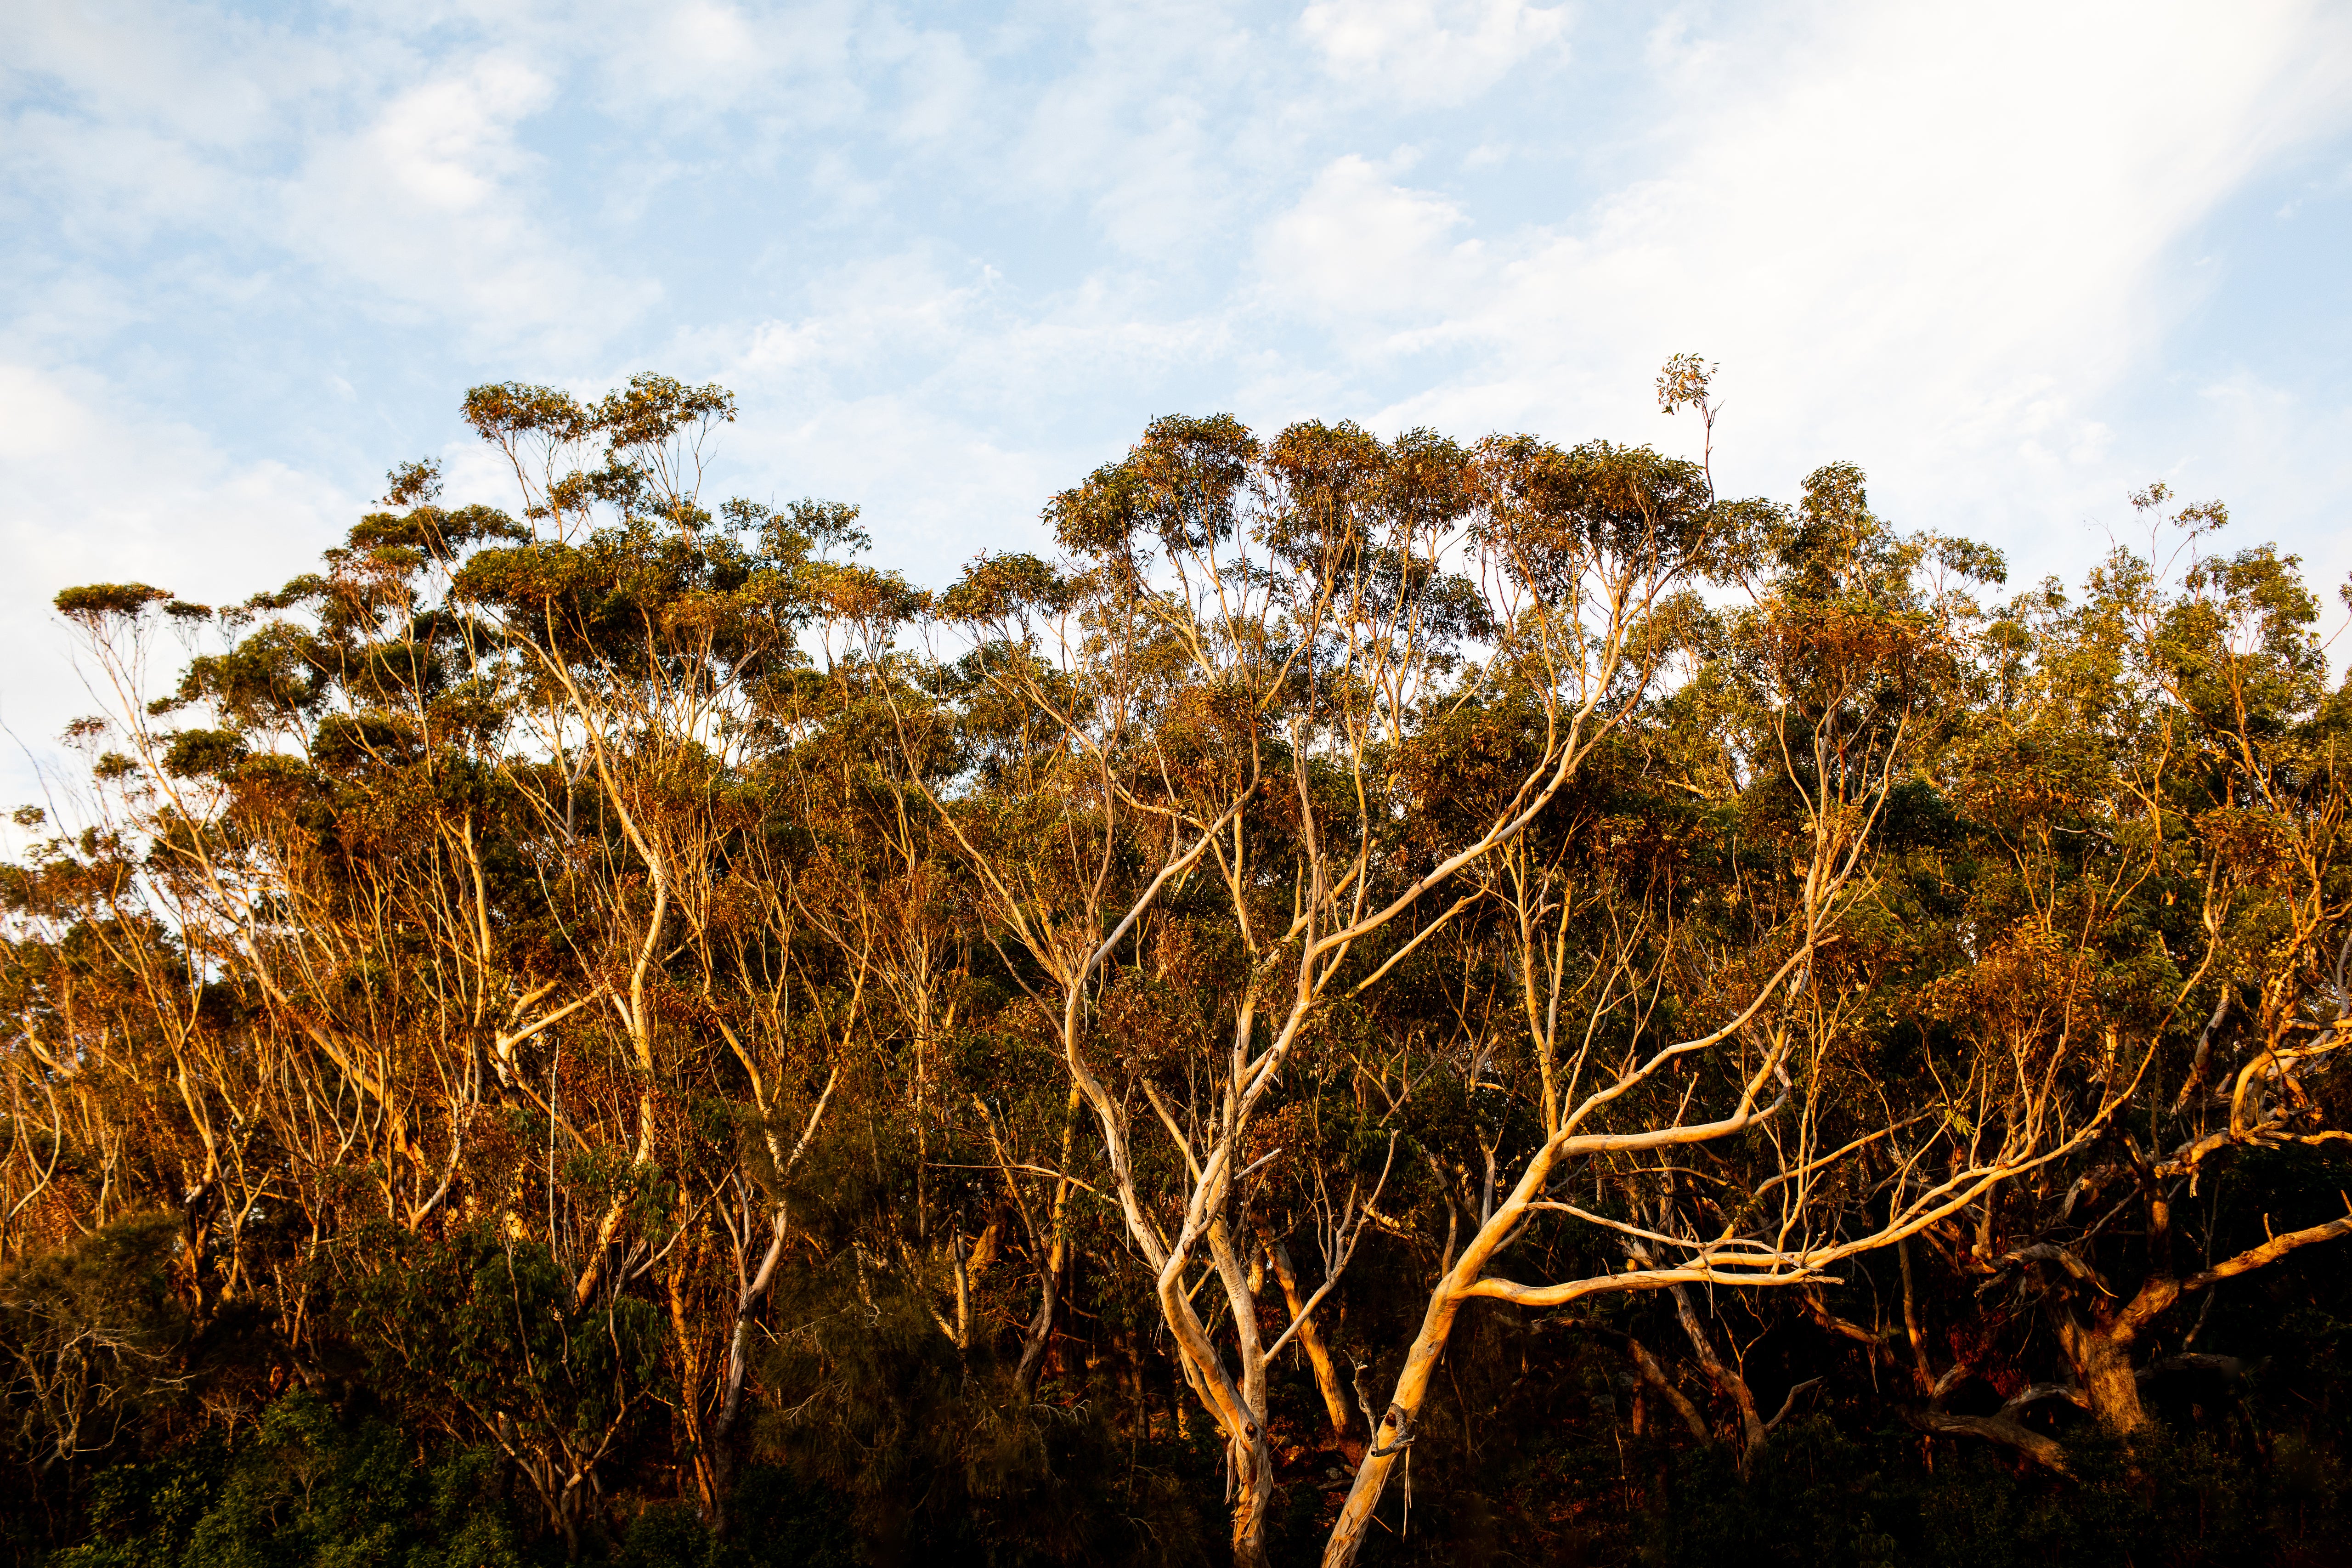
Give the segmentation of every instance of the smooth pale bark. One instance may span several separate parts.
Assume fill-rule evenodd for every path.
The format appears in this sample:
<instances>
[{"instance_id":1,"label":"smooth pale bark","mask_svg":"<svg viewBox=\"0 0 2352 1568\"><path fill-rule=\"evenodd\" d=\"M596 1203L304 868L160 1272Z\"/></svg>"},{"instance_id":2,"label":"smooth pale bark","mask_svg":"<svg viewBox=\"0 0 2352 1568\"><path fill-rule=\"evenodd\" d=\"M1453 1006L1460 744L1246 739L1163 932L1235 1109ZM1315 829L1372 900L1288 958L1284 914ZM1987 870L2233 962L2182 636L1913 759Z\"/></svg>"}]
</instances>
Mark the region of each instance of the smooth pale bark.
<instances>
[{"instance_id":1,"label":"smooth pale bark","mask_svg":"<svg viewBox=\"0 0 2352 1568\"><path fill-rule=\"evenodd\" d=\"M1411 1439L1415 1420L1460 1310L1466 1301L1485 1297L1529 1306L1559 1307L1587 1296L1706 1283L1748 1288L1810 1285L1842 1260L1890 1245L1966 1209L1999 1184L2040 1169L2065 1156L2097 1134L2105 1117L2095 1119L2074 1136L2031 1157L1953 1173L1879 1232L1803 1255L1758 1255L1743 1268L1703 1259L1675 1268L1652 1268L1533 1287L1484 1274L1490 1262L1514 1237L1531 1209L1570 1207L1540 1198L1559 1162L1576 1155L1696 1144L1743 1131L1778 1108L1757 1109L1754 1099L1778 1061L1774 1058L1752 1079L1738 1110L1716 1122L1623 1134L1558 1135L1537 1152L1510 1194L1447 1267L1433 1291L1386 1411L1375 1423L1374 1441L1327 1541L1324 1568L1346 1568L1354 1562L1391 1473ZM1663 1062L1693 1047L1686 1041L1652 1059Z\"/></svg>"},{"instance_id":2,"label":"smooth pale bark","mask_svg":"<svg viewBox=\"0 0 2352 1568\"><path fill-rule=\"evenodd\" d=\"M604 1281L607 1266L630 1206L630 1194L625 1188L610 1200L599 1224L588 1258L573 1288L573 1310L584 1311ZM656 1109L653 1092L648 1089L640 1091L637 1106L637 1137L632 1154L632 1167L640 1168L651 1163L656 1142ZM641 1077L649 1081L653 1076L650 1045L640 1046Z\"/></svg>"},{"instance_id":3,"label":"smooth pale bark","mask_svg":"<svg viewBox=\"0 0 2352 1568\"><path fill-rule=\"evenodd\" d=\"M1915 1373L1919 1391L1923 1395L1932 1394L1936 1382L1930 1364L1926 1337L1917 1309L1915 1287L1911 1246L1907 1238L1896 1245L1903 1293L1902 1302L1906 1334L1914 1357Z\"/></svg>"},{"instance_id":4,"label":"smooth pale bark","mask_svg":"<svg viewBox=\"0 0 2352 1568\"><path fill-rule=\"evenodd\" d=\"M788 1236L789 1221L785 1209L779 1204L772 1215L772 1232L768 1247L755 1273L741 1288L729 1338L729 1360L726 1385L715 1434L723 1439L737 1417L747 1368L746 1343L752 1318L770 1288Z\"/></svg>"},{"instance_id":5,"label":"smooth pale bark","mask_svg":"<svg viewBox=\"0 0 2352 1568\"><path fill-rule=\"evenodd\" d=\"M1412 1439L1414 1423L1464 1303L1479 1296L1555 1308L1592 1294L1654 1289L1712 1279L1713 1269L1643 1269L1534 1288L1485 1276L1489 1265L1514 1238L1534 1207L1546 1205L1542 1196L1561 1161L1580 1155L1659 1149L1701 1143L1744 1131L1778 1110L1779 1102L1759 1111L1757 1098L1780 1068L1780 1055L1771 1055L1748 1079L1736 1110L1718 1121L1621 1134L1575 1132L1585 1118L1682 1057L1722 1041L1757 1015L1811 950L1809 946L1791 955L1738 1016L1709 1035L1667 1047L1605 1089L1596 1091L1531 1157L1518 1181L1448 1264L1429 1298L1421 1328L1408 1350L1387 1409L1374 1419L1372 1443L1327 1541L1325 1568L1348 1568L1359 1552L1389 1478Z\"/></svg>"},{"instance_id":6,"label":"smooth pale bark","mask_svg":"<svg viewBox=\"0 0 2352 1568\"><path fill-rule=\"evenodd\" d=\"M1313 1316L1305 1314L1305 1302L1298 1287L1296 1269L1283 1242L1262 1230L1262 1241L1293 1320L1299 1323L1298 1335L1327 1410L1334 1440L1345 1444L1355 1422L1346 1386L1342 1384L1328 1343Z\"/></svg>"},{"instance_id":7,"label":"smooth pale bark","mask_svg":"<svg viewBox=\"0 0 2352 1568\"><path fill-rule=\"evenodd\" d=\"M688 1279L694 1259L686 1249L679 1250L666 1278L665 1284L675 1346L679 1361L677 1397L674 1407L681 1419L700 1511L706 1519L714 1517L720 1501L723 1483L704 1417L702 1347L688 1298Z\"/></svg>"},{"instance_id":8,"label":"smooth pale bark","mask_svg":"<svg viewBox=\"0 0 2352 1568\"><path fill-rule=\"evenodd\" d=\"M722 1506L728 1470L727 1439L738 1417L748 1364L747 1343L752 1320L767 1296L782 1257L789 1232L789 1211L781 1200L772 1209L769 1242L755 1271L741 1285L729 1335L725 1388L711 1432L715 1480L714 1511ZM796 1144L785 1154L772 1131L766 1134L768 1149L775 1163L780 1185L799 1163L819 1126L841 1075L837 1066L830 1074Z\"/></svg>"}]
</instances>

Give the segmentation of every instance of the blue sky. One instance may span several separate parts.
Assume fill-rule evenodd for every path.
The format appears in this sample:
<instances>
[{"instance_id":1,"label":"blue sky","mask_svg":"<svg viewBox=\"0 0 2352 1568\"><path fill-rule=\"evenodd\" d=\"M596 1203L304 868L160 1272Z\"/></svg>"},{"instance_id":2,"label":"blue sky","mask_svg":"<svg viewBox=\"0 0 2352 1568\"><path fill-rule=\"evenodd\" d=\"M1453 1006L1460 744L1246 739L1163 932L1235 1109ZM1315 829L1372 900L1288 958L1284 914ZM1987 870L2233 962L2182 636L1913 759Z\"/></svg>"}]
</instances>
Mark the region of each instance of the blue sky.
<instances>
[{"instance_id":1,"label":"blue sky","mask_svg":"<svg viewBox=\"0 0 2352 1568\"><path fill-rule=\"evenodd\" d=\"M1821 461L1860 462L1886 516L2000 543L2022 579L2079 571L2134 526L2125 494L2153 479L2231 503L2235 543L2281 540L2331 587L2352 563L2352 8L2314 3L1531 5L1517 0L1323 0L1299 5L445 4L391 5L23 5L0 7L0 716L35 754L86 709L46 601L67 583L139 577L215 603L274 584L342 533L395 460L442 455L459 499L506 499L454 415L467 385L513 377L598 391L643 368L729 384L742 399L715 482L726 492L860 501L883 563L936 584L980 548L1036 547L1043 499L1121 449L1155 414L1229 410L1266 429L1300 416L1693 445L1696 429L1656 415L1650 382L1668 353L1693 349L1722 363L1717 473L1730 489L1786 496ZM29 763L11 746L8 798L30 794Z\"/></svg>"}]
</instances>

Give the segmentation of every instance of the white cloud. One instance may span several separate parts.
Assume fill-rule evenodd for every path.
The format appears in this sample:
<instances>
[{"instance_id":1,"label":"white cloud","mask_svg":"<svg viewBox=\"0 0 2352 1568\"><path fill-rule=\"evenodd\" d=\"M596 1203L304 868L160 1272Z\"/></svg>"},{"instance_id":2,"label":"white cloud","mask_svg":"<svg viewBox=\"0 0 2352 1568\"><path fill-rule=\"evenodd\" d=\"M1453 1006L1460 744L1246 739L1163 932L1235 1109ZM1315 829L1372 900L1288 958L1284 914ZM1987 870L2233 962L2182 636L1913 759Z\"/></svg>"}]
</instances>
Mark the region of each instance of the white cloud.
<instances>
[{"instance_id":1,"label":"white cloud","mask_svg":"<svg viewBox=\"0 0 2352 1568\"><path fill-rule=\"evenodd\" d=\"M13 99L38 95L45 87L107 121L141 122L166 137L208 150L245 147L279 131L286 100L312 94L345 76L358 64L350 51L331 49L235 13L157 4L117 3L66 5L21 5L0 10L0 63Z\"/></svg>"},{"instance_id":2,"label":"white cloud","mask_svg":"<svg viewBox=\"0 0 2352 1568\"><path fill-rule=\"evenodd\" d=\"M681 4L648 8L632 20L627 64L641 88L663 98L732 100L772 70L773 60L762 33L740 9L709 0L688 0Z\"/></svg>"},{"instance_id":3,"label":"white cloud","mask_svg":"<svg viewBox=\"0 0 2352 1568\"><path fill-rule=\"evenodd\" d=\"M51 111L32 109L12 117L7 125L5 163L16 190L66 212L75 239L122 246L142 245L161 227L209 224L212 215L251 199L244 183L186 143L140 126L119 123L92 124ZM30 217L26 202L19 210L20 222Z\"/></svg>"},{"instance_id":4,"label":"white cloud","mask_svg":"<svg viewBox=\"0 0 2352 1568\"><path fill-rule=\"evenodd\" d=\"M610 112L656 119L666 129L712 124L727 114L749 110L757 123L803 126L835 121L858 110L865 100L856 79L854 52L870 8L858 0L818 0L805 5L730 5L718 0L617 0L599 5L591 0L491 34L506 47L526 50L541 59L580 58L594 69L599 107Z\"/></svg>"},{"instance_id":5,"label":"white cloud","mask_svg":"<svg viewBox=\"0 0 2352 1568\"><path fill-rule=\"evenodd\" d=\"M1485 90L1514 69L1562 46L1569 32L1569 16L1565 6L1540 7L1517 0L1312 0L1300 14L1299 27L1322 57L1326 69L1341 80L1371 85L1411 103L1458 103Z\"/></svg>"},{"instance_id":6,"label":"white cloud","mask_svg":"<svg viewBox=\"0 0 2352 1568\"><path fill-rule=\"evenodd\" d=\"M179 421L144 417L126 407L121 390L83 376L61 375L20 363L0 362L0 488L9 499L0 520L0 552L10 566L0 581L0 719L36 755L51 756L62 723L91 705L68 660L69 639L49 608L58 589L89 582L144 580L203 603L234 602L283 580L341 535L362 499L278 462L232 463L200 432ZM23 752L11 746L0 759L0 775L13 805L35 787ZM154 678L168 682L176 648L166 643Z\"/></svg>"},{"instance_id":7,"label":"white cloud","mask_svg":"<svg viewBox=\"0 0 2352 1568\"><path fill-rule=\"evenodd\" d=\"M895 64L901 102L891 129L893 138L904 143L937 144L953 138L969 138L987 121L983 105L989 89L982 71L956 36L940 30L887 37L873 53Z\"/></svg>"},{"instance_id":8,"label":"white cloud","mask_svg":"<svg viewBox=\"0 0 2352 1568\"><path fill-rule=\"evenodd\" d=\"M478 216L508 184L530 171L536 162L515 147L513 125L547 103L553 85L539 71L512 58L488 58L403 92L387 104L358 142L398 194L424 209L460 216Z\"/></svg>"},{"instance_id":9,"label":"white cloud","mask_svg":"<svg viewBox=\"0 0 2352 1568\"><path fill-rule=\"evenodd\" d=\"M357 132L322 141L281 195L285 239L291 247L392 300L429 309L488 345L530 342L573 350L603 342L658 295L657 285L615 279L575 245L550 232L537 183L541 162L519 144L516 126L548 103L555 89L547 76L515 59L491 55L437 74L391 97Z\"/></svg>"},{"instance_id":10,"label":"white cloud","mask_svg":"<svg viewBox=\"0 0 2352 1568\"><path fill-rule=\"evenodd\" d=\"M0 37L11 108L4 167L21 220L16 242L91 261L126 258L160 241L184 252L214 244L249 272L272 270L289 253L318 267L351 306L423 310L484 344L602 340L653 298L652 285L614 277L586 243L557 232L541 188L546 167L524 148L519 128L554 103L556 77L522 55L487 46L422 59L393 31L363 22L322 39L204 7L155 5L14 8ZM533 31L526 17L507 24L520 36Z\"/></svg>"},{"instance_id":11,"label":"white cloud","mask_svg":"<svg viewBox=\"0 0 2352 1568\"><path fill-rule=\"evenodd\" d=\"M1299 133L1296 122L1315 110L1280 52L1240 17L1213 4L1089 7L1066 58L1040 81L997 84L989 107L1011 117L1003 152L974 173L1018 200L1086 211L1102 239L1144 269L1189 278L1196 266L1213 269L1241 214L1274 182L1286 178ZM973 131L982 145L991 145L984 123Z\"/></svg>"},{"instance_id":12,"label":"white cloud","mask_svg":"<svg viewBox=\"0 0 2352 1568\"><path fill-rule=\"evenodd\" d=\"M766 500L811 493L865 504L880 561L926 584L944 583L976 549L1048 547L1034 522L1045 499L1119 449L1140 431L1121 414L1123 398L1187 368L1219 363L1234 346L1218 318L1151 320L1130 292L1100 277L1050 299L1011 298L1001 279L968 258L915 250L813 279L803 313L764 320L740 335L714 330L676 346L740 394L744 415L726 437L726 484ZM1071 399L1092 396L1098 406L1076 410Z\"/></svg>"},{"instance_id":13,"label":"white cloud","mask_svg":"<svg viewBox=\"0 0 2352 1568\"><path fill-rule=\"evenodd\" d=\"M1664 107L1673 154L1655 174L1608 195L1578 220L1495 236L1490 273L1461 283L1462 232L1438 197L1380 188L1364 168L1326 170L1300 205L1266 226L1268 270L1301 257L1325 303L1396 350L1475 342L1467 365L1386 412L1396 422L1507 420L1549 429L1654 430L1665 441L1690 436L1643 412L1652 371L1669 353L1696 348L1727 363L1730 466L1783 488L1814 460L1856 456L1918 506L1977 507L1978 524L2106 493L2120 450L2099 405L2151 353L2192 300L2170 248L2279 151L2347 123L2347 19L2307 6L1987 5L1964 10L1871 4L1824 12L1815 31L1750 37L1693 68ZM1727 51L1740 61L1735 86L1710 61ZM1418 297L1417 331L1397 331L1397 317Z\"/></svg>"},{"instance_id":14,"label":"white cloud","mask_svg":"<svg viewBox=\"0 0 2352 1568\"><path fill-rule=\"evenodd\" d=\"M1486 266L1479 241L1454 238L1468 223L1460 208L1441 195L1392 184L1386 170L1358 155L1337 158L1318 174L1297 204L1265 226L1257 258L1268 296L1312 319L1379 325L1402 316L1428 320L1454 301L1477 297Z\"/></svg>"},{"instance_id":15,"label":"white cloud","mask_svg":"<svg viewBox=\"0 0 2352 1568\"><path fill-rule=\"evenodd\" d=\"M900 354L934 359L969 336L968 314L988 285L984 275L951 280L942 258L921 252L876 259L810 282L810 311L796 319L772 319L758 325L730 367L738 375L761 383L781 376L854 371Z\"/></svg>"}]
</instances>

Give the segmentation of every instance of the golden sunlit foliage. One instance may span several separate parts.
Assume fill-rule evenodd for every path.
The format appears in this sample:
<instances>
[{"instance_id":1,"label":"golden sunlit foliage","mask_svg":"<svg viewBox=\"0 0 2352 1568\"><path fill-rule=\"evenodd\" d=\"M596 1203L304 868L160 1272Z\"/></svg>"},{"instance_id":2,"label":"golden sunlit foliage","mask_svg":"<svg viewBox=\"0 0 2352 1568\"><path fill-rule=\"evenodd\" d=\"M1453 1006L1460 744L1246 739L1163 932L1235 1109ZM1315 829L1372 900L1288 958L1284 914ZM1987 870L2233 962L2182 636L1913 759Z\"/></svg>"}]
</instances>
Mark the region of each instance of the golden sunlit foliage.
<instances>
[{"instance_id":1,"label":"golden sunlit foliage","mask_svg":"<svg viewBox=\"0 0 2352 1568\"><path fill-rule=\"evenodd\" d=\"M15 1552L26 1562L649 1562L1607 1561L2095 1561L2116 1540L2165 1540L2166 1562L2285 1560L2335 1527L2350 1233L2351 695L2328 688L2318 603L2292 557L2214 548L2225 512L2145 491L2151 547L2007 597L1999 553L1882 520L1853 465L1822 467L1792 503L1721 497L1710 467L1638 447L1172 416L1045 508L1060 554L983 554L936 595L868 564L855 507L703 500L703 458L732 396L648 375L596 403L516 384L474 390L464 416L512 469L513 503L444 505L437 465L412 463L316 569L216 611L139 583L68 588L56 605L114 708L68 734L91 762L73 823L20 811L24 854L0 872L0 1389ZM1680 355L1659 380L1662 405L1714 421L1707 363ZM2192 1475L2216 1535L2189 1540L2161 1489Z\"/></svg>"}]
</instances>

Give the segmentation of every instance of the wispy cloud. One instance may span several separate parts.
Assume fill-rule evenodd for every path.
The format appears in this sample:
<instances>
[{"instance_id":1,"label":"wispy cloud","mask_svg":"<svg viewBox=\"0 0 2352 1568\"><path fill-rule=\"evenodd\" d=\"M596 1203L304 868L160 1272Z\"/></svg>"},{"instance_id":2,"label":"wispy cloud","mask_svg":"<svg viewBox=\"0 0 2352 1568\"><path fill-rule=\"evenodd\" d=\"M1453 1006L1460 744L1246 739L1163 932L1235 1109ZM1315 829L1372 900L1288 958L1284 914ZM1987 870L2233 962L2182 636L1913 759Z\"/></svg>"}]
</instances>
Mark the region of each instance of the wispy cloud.
<instances>
[{"instance_id":1,"label":"wispy cloud","mask_svg":"<svg viewBox=\"0 0 2352 1568\"><path fill-rule=\"evenodd\" d=\"M1299 27L1317 50L1327 71L1341 80L1367 84L1416 103L1458 104L1475 97L1515 70L1559 52L1570 31L1566 5L1538 6L1517 0L1313 0L1300 14Z\"/></svg>"},{"instance_id":2,"label":"wispy cloud","mask_svg":"<svg viewBox=\"0 0 2352 1568\"><path fill-rule=\"evenodd\" d=\"M593 245L557 234L535 188L547 159L520 142L516 127L551 101L556 87L547 76L511 56L489 55L437 73L395 93L353 132L322 139L296 175L276 188L287 248L315 262L364 298L423 310L426 320L457 323L487 349L542 346L577 353L606 343L660 295L657 282L618 279L595 258Z\"/></svg>"},{"instance_id":3,"label":"wispy cloud","mask_svg":"<svg viewBox=\"0 0 2352 1568\"><path fill-rule=\"evenodd\" d=\"M1416 190L1392 181L1387 170L1359 155L1349 153L1322 169L1295 205L1265 226L1257 258L1268 298L1307 320L1337 323L1333 346L1344 353L1360 346L1356 328L1370 327L1379 340L1382 325L1447 321L1449 309L1476 299L1486 268L1481 241L1461 237L1470 220L1456 204L1438 192Z\"/></svg>"},{"instance_id":4,"label":"wispy cloud","mask_svg":"<svg viewBox=\"0 0 2352 1568\"><path fill-rule=\"evenodd\" d=\"M236 601L282 578L336 533L362 498L319 477L275 461L236 462L225 455L192 423L125 417L121 390L89 375L58 374L0 362L0 473L7 477L9 501L0 515L0 559L6 560L6 612L0 619L0 721L37 755L52 755L58 731L67 718L91 706L61 630L47 616L47 600L65 584L134 579L156 584L200 602ZM30 786L23 754L11 745L4 774L22 793Z\"/></svg>"},{"instance_id":5,"label":"wispy cloud","mask_svg":"<svg viewBox=\"0 0 2352 1568\"><path fill-rule=\"evenodd\" d=\"M1390 419L1644 429L1647 373L1668 353L1696 346L1731 365L1730 456L1781 484L1804 462L1856 456L1886 473L1914 505L1957 515L2116 488L2118 443L2100 411L2122 380L2144 370L2198 289L2175 249L2233 190L2286 149L2343 132L2352 112L2352 34L2340 16L2306 7L1976 7L1969 12L1873 5L1837 9L1804 31L1759 29L1732 48L1666 39L1655 55L1674 148L1660 167L1560 222L1492 226L1486 257L1474 268L1442 193L1377 183L1365 164L1336 163L1266 229L1269 280L1302 268L1327 312L1357 302L1331 329L1335 349L1373 328L1400 353L1476 342L1439 380L1387 407ZM1299 232L1326 237L1317 249L1285 243Z\"/></svg>"}]
</instances>

